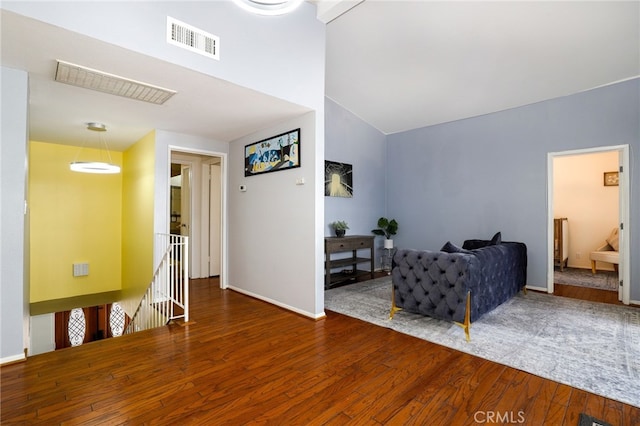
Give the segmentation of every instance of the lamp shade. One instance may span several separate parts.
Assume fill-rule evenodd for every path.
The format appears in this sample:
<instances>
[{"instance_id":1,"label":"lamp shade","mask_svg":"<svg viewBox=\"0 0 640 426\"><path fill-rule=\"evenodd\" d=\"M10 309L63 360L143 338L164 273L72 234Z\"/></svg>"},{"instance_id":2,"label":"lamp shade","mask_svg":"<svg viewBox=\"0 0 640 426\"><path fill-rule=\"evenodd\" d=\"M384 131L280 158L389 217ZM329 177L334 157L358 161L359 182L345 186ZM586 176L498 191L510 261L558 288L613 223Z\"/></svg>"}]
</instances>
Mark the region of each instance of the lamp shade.
<instances>
[{"instance_id":1,"label":"lamp shade","mask_svg":"<svg viewBox=\"0 0 640 426\"><path fill-rule=\"evenodd\" d=\"M78 152L74 161L70 163L70 170L75 172L99 174L115 174L120 173L120 166L102 161L78 161L78 158L82 150L82 146ZM87 123L87 129L91 131L99 133L99 143L98 150L101 150L103 144L109 161L111 162L111 157L106 140L102 134L107 130L105 124L94 122Z\"/></svg>"},{"instance_id":2,"label":"lamp shade","mask_svg":"<svg viewBox=\"0 0 640 426\"><path fill-rule=\"evenodd\" d=\"M120 167L116 165L102 162L73 162L69 164L72 171L79 172L99 174L115 174L120 173Z\"/></svg>"}]
</instances>

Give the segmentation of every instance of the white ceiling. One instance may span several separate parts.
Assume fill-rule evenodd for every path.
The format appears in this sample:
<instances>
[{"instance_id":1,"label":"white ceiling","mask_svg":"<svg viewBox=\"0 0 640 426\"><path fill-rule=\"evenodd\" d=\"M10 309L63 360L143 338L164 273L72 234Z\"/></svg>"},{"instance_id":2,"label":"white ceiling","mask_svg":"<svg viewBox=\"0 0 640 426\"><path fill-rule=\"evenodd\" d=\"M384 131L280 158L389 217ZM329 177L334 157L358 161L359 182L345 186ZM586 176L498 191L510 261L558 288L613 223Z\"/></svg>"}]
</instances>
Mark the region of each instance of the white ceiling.
<instances>
[{"instance_id":1,"label":"white ceiling","mask_svg":"<svg viewBox=\"0 0 640 426\"><path fill-rule=\"evenodd\" d=\"M319 13L319 19L327 21L326 95L386 134L479 115L566 95L640 75L640 2L489 2L425 1L330 0L335 13ZM1 14L2 48L2 66L27 70L30 76L30 136L32 140L78 145L86 141L87 133L84 123L97 120L108 125L107 139L112 149L121 151L153 129L163 129L224 141L232 140L304 113L308 109L218 79L2 10ZM159 106L53 82L56 58L178 91L165 105Z\"/></svg>"},{"instance_id":2,"label":"white ceiling","mask_svg":"<svg viewBox=\"0 0 640 426\"><path fill-rule=\"evenodd\" d=\"M387 1L365 0L327 25L326 96L386 134L477 116L567 95L640 75L640 2L586 1L496 1Z\"/></svg>"}]
</instances>

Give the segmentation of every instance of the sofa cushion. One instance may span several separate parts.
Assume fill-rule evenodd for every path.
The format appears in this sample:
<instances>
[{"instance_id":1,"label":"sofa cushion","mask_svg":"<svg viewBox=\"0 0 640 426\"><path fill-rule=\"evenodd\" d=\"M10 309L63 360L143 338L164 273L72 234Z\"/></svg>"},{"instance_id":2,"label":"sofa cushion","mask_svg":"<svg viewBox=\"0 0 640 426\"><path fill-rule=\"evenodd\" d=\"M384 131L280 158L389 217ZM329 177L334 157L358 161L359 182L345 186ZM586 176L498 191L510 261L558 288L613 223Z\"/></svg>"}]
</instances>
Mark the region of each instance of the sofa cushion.
<instances>
[{"instance_id":1,"label":"sofa cushion","mask_svg":"<svg viewBox=\"0 0 640 426\"><path fill-rule=\"evenodd\" d=\"M450 241L446 241L448 242L441 248L441 251L443 251L447 253L472 253L471 251L457 246L450 242Z\"/></svg>"}]
</instances>

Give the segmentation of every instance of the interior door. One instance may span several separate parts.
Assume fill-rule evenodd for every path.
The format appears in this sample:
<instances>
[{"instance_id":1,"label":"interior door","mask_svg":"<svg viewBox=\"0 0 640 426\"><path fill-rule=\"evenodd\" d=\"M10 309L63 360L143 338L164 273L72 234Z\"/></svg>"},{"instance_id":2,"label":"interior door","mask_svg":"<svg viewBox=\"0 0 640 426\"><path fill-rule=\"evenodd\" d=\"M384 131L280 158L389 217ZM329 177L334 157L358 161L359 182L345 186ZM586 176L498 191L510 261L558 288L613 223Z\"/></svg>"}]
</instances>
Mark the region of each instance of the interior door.
<instances>
[{"instance_id":1,"label":"interior door","mask_svg":"<svg viewBox=\"0 0 640 426\"><path fill-rule=\"evenodd\" d=\"M209 169L210 176L209 183L209 276L219 276L221 267L221 168L219 164L210 164Z\"/></svg>"},{"instance_id":2,"label":"interior door","mask_svg":"<svg viewBox=\"0 0 640 426\"><path fill-rule=\"evenodd\" d=\"M193 247L193 239L191 235L192 207L191 199L192 197L192 180L191 165L181 165L181 218L180 235L189 237L188 243L189 257L189 274L191 279L194 270L193 265L194 254Z\"/></svg>"},{"instance_id":3,"label":"interior door","mask_svg":"<svg viewBox=\"0 0 640 426\"><path fill-rule=\"evenodd\" d=\"M181 194L180 198L181 202L181 224L180 235L189 236L191 228L191 168L187 165L181 165Z\"/></svg>"}]
</instances>

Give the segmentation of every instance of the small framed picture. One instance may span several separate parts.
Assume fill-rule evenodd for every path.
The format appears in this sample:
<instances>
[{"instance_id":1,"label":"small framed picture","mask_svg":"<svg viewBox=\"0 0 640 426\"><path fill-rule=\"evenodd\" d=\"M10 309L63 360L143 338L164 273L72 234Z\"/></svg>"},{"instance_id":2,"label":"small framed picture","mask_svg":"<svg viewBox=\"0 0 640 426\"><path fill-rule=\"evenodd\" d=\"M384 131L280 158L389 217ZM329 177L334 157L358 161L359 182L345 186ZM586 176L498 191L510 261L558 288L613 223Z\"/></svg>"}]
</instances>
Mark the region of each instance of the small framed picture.
<instances>
[{"instance_id":1,"label":"small framed picture","mask_svg":"<svg viewBox=\"0 0 640 426\"><path fill-rule=\"evenodd\" d=\"M604 172L604 186L618 186L619 184L619 174L616 170L611 172Z\"/></svg>"},{"instance_id":2,"label":"small framed picture","mask_svg":"<svg viewBox=\"0 0 640 426\"><path fill-rule=\"evenodd\" d=\"M351 164L337 162L325 160L325 196L335 197L352 198L353 196L353 172Z\"/></svg>"}]
</instances>

